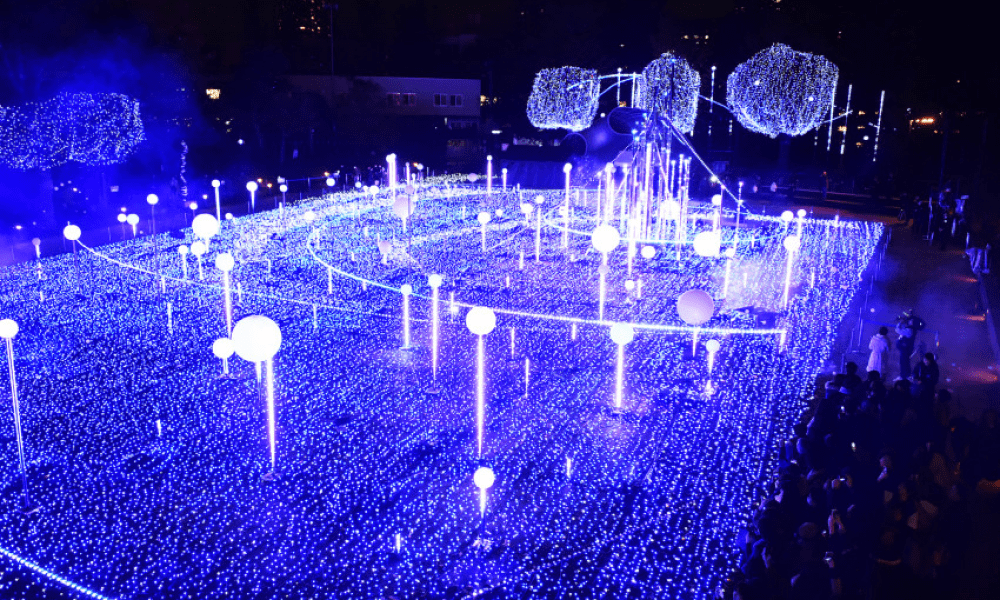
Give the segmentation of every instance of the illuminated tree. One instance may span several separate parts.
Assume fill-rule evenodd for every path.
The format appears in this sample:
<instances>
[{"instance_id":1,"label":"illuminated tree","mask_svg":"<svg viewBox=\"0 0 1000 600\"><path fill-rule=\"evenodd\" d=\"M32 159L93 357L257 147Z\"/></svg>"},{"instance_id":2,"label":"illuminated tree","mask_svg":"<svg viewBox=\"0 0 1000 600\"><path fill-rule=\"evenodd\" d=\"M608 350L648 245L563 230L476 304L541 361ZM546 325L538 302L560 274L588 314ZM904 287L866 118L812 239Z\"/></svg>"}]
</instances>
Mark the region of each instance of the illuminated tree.
<instances>
[{"instance_id":1,"label":"illuminated tree","mask_svg":"<svg viewBox=\"0 0 1000 600\"><path fill-rule=\"evenodd\" d=\"M700 76L687 61L668 52L663 54L645 67L640 82L641 106L648 111L657 113L670 120L679 131L686 133L693 131L697 110L700 86Z\"/></svg>"},{"instance_id":2,"label":"illuminated tree","mask_svg":"<svg viewBox=\"0 0 1000 600\"><path fill-rule=\"evenodd\" d=\"M543 129L552 129L563 128L572 131L580 131L590 126L597 112L600 89L600 80L596 70L572 67L543 69L537 73L531 94L528 101L527 114L529 119L534 126Z\"/></svg>"},{"instance_id":3,"label":"illuminated tree","mask_svg":"<svg viewBox=\"0 0 1000 600\"><path fill-rule=\"evenodd\" d=\"M817 127L828 113L838 77L838 68L823 56L796 51L783 44L777 44L761 51L737 67L727 80L727 101L732 113L743 126L752 131L765 134L773 138L781 134L794 136L801 135Z\"/></svg>"},{"instance_id":4,"label":"illuminated tree","mask_svg":"<svg viewBox=\"0 0 1000 600\"><path fill-rule=\"evenodd\" d=\"M138 101L123 94L62 93L47 101L0 108L0 161L10 167L21 170L48 169L72 161L91 166L109 165L121 162L133 153L144 136Z\"/></svg>"}]
</instances>

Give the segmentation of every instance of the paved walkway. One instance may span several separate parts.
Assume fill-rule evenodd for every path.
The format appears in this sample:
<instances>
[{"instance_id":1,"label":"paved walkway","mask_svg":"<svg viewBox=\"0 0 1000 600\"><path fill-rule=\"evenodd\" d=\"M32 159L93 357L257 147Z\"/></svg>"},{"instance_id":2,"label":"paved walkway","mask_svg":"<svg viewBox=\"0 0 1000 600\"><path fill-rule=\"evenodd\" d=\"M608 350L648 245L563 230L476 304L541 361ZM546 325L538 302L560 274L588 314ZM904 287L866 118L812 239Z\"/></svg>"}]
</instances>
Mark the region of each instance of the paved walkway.
<instances>
[{"instance_id":1,"label":"paved walkway","mask_svg":"<svg viewBox=\"0 0 1000 600\"><path fill-rule=\"evenodd\" d=\"M918 336L918 344L937 354L941 373L941 386L952 391L955 412L975 421L987 408L1000 409L1000 352L985 313L984 298L979 280L974 276L964 251L964 240L942 252L939 246L914 237L911 230L900 224L886 221L892 236L879 271L859 312L865 316L859 337L857 331L858 315L853 316L854 333L845 358L856 361L863 369L868 359L868 342L881 324L892 326L903 311L911 308L927 322L926 330ZM899 376L898 354L893 350L887 377L890 381ZM895 346L896 335L891 333L890 338Z\"/></svg>"}]
</instances>

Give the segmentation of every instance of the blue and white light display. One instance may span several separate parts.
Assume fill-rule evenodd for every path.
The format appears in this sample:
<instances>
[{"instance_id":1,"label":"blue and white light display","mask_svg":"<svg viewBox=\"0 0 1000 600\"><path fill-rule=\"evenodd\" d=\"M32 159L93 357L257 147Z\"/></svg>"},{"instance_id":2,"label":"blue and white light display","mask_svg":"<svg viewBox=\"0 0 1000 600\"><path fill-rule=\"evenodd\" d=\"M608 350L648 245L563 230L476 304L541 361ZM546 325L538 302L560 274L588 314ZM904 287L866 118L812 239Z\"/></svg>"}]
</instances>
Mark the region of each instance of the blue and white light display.
<instances>
[{"instance_id":1,"label":"blue and white light display","mask_svg":"<svg viewBox=\"0 0 1000 600\"><path fill-rule=\"evenodd\" d=\"M638 241L633 228L606 258L591 248L591 233L601 221L595 189L571 195L568 245L564 246L564 191L487 194L452 181L413 186L416 209L406 227L392 212L392 191L341 193L223 222L202 259L209 265L226 252L236 259L225 271L207 266L202 281L185 271L176 254L196 236L138 238L99 248L80 238L79 265L67 254L0 271L0 316L19 322L15 356L32 498L44 508L28 518L17 512L19 461L11 442L0 452L0 553L45 576L107 598L381 598L387 597L706 598L735 564L737 537L774 466L777 446L795 419L882 234L880 225L802 219L801 243L793 254L782 245L783 221L744 213L738 238L730 225L718 233L727 256L700 257L690 246L695 235L715 227L713 207L691 209L686 237L667 235ZM212 346L227 335L227 282L233 287L233 320L263 314L281 326L281 350L274 358L273 420L253 363L232 357L223 376ZM694 327L678 314L678 297L694 289L714 298L714 310ZM497 331L477 337L465 324L473 305L494 311ZM483 403L477 407L477 345L485 349ZM762 325L740 309L749 306L777 315L775 325ZM519 207L538 195L539 218L526 219ZM275 442L280 476L263 481ZM598 319L597 281L606 282L605 319ZM14 431L10 407L0 413L0 429ZM614 324L628 324L627 351L622 336L608 336ZM541 261L522 261L534 249L538 222ZM628 246L644 249L628 274ZM401 320L403 290L410 319Z\"/></svg>"},{"instance_id":2,"label":"blue and white light display","mask_svg":"<svg viewBox=\"0 0 1000 600\"><path fill-rule=\"evenodd\" d=\"M22 170L51 168L72 161L92 166L119 163L131 155L144 138L144 133L138 100L125 95L113 93L62 93L47 101L16 106L0 107L0 160L9 167Z\"/></svg>"},{"instance_id":3,"label":"blue and white light display","mask_svg":"<svg viewBox=\"0 0 1000 600\"><path fill-rule=\"evenodd\" d=\"M527 105L527 116L533 125L541 129L552 129L563 128L572 131L580 131L591 126L597 111L600 88L600 80L596 70L567 66L567 67L543 69L537 73Z\"/></svg>"},{"instance_id":4,"label":"blue and white light display","mask_svg":"<svg viewBox=\"0 0 1000 600\"><path fill-rule=\"evenodd\" d=\"M639 81L641 102L640 107L669 119L680 132L688 134L693 131L696 118L700 87L700 76L685 59L669 53L665 53L646 66Z\"/></svg>"},{"instance_id":5,"label":"blue and white light display","mask_svg":"<svg viewBox=\"0 0 1000 600\"><path fill-rule=\"evenodd\" d=\"M732 113L743 126L752 131L774 137L783 134L794 136L805 134L820 125L829 109L838 79L838 68L823 56L796 51L784 44L777 44L759 52L736 68L727 80L727 102Z\"/></svg>"}]
</instances>

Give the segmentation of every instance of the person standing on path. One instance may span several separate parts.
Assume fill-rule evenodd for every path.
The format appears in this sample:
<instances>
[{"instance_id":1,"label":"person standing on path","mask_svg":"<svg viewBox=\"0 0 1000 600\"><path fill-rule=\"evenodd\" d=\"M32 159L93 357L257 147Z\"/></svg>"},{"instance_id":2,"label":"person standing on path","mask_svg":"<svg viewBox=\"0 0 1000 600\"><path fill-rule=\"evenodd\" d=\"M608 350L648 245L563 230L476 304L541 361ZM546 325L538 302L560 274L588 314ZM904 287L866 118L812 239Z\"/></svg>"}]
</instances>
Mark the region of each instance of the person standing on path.
<instances>
[{"instance_id":1,"label":"person standing on path","mask_svg":"<svg viewBox=\"0 0 1000 600\"><path fill-rule=\"evenodd\" d=\"M869 345L870 355L867 367L867 372L877 372L880 376L884 375L890 348L890 343L888 337L888 328L883 326L879 330L871 339Z\"/></svg>"},{"instance_id":2,"label":"person standing on path","mask_svg":"<svg viewBox=\"0 0 1000 600\"><path fill-rule=\"evenodd\" d=\"M925 327L925 321L915 314L913 309L908 309L899 318L895 329L899 337L897 344L900 356L900 373L899 377L902 379L908 379L911 374L911 367L910 358L915 346L917 332L921 330Z\"/></svg>"}]
</instances>

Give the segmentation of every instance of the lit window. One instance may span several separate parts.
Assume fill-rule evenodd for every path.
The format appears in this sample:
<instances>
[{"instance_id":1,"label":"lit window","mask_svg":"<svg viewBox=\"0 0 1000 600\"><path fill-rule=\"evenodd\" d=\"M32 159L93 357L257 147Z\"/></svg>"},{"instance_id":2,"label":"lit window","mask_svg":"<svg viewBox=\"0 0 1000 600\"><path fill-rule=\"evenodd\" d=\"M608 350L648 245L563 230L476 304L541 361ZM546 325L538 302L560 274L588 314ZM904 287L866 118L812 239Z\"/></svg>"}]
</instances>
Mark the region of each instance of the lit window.
<instances>
[{"instance_id":1,"label":"lit window","mask_svg":"<svg viewBox=\"0 0 1000 600\"><path fill-rule=\"evenodd\" d=\"M403 106L416 106L416 93L406 93L401 95L402 96L401 100Z\"/></svg>"},{"instance_id":2,"label":"lit window","mask_svg":"<svg viewBox=\"0 0 1000 600\"><path fill-rule=\"evenodd\" d=\"M210 100L219 100L221 95L221 90L217 88L210 88L206 90L206 94Z\"/></svg>"},{"instance_id":3,"label":"lit window","mask_svg":"<svg viewBox=\"0 0 1000 600\"><path fill-rule=\"evenodd\" d=\"M457 95L453 94L449 96L449 105L453 107L461 107L463 104L463 95Z\"/></svg>"}]
</instances>

